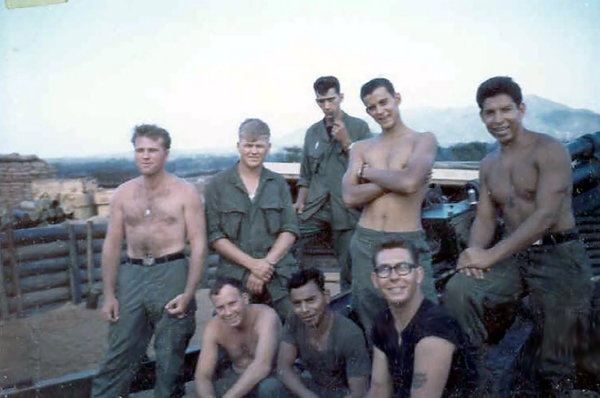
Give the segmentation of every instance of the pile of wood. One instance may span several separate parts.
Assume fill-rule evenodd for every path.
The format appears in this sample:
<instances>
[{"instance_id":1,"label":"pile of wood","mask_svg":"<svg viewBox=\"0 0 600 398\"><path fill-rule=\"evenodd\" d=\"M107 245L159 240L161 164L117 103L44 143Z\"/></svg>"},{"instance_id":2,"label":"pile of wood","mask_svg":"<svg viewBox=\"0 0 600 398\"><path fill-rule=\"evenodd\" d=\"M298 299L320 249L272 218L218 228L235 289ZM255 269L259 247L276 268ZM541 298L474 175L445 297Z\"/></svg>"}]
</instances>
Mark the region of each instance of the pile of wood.
<instances>
[{"instance_id":1,"label":"pile of wood","mask_svg":"<svg viewBox=\"0 0 600 398\"><path fill-rule=\"evenodd\" d=\"M57 200L45 197L34 201L23 201L14 209L6 214L2 218L2 224L12 222L13 228L17 229L30 228L38 226L43 226L51 224L59 224L70 218L73 218L73 212L67 213Z\"/></svg>"}]
</instances>

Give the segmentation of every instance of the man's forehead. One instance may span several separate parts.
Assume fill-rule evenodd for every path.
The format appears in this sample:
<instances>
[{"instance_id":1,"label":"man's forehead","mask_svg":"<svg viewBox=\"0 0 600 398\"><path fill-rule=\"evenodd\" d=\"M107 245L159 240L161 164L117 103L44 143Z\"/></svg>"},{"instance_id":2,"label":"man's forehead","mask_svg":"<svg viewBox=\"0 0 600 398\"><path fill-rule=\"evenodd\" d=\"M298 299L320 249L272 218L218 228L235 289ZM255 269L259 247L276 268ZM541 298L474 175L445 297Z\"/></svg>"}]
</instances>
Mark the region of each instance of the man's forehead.
<instances>
[{"instance_id":1,"label":"man's forehead","mask_svg":"<svg viewBox=\"0 0 600 398\"><path fill-rule=\"evenodd\" d=\"M516 103L510 95L503 93L501 93L494 96L489 97L484 100L482 104L482 109L490 108L495 107L512 105L516 107L517 105Z\"/></svg>"},{"instance_id":2,"label":"man's forehead","mask_svg":"<svg viewBox=\"0 0 600 398\"><path fill-rule=\"evenodd\" d=\"M257 133L252 131L245 131L243 129L240 135L240 143L256 143L260 142L261 143L267 144L269 143L269 139L266 135Z\"/></svg>"},{"instance_id":3,"label":"man's forehead","mask_svg":"<svg viewBox=\"0 0 600 398\"><path fill-rule=\"evenodd\" d=\"M338 97L339 95L335 89L335 88L332 87L327 90L328 91L322 94L318 92L316 92L316 96L317 100L334 99Z\"/></svg>"},{"instance_id":4,"label":"man's forehead","mask_svg":"<svg viewBox=\"0 0 600 398\"><path fill-rule=\"evenodd\" d=\"M391 98L393 99L394 97L385 87L381 86L375 89L370 93L366 95L363 99L363 102L366 104L371 103L375 103L385 98Z\"/></svg>"},{"instance_id":5,"label":"man's forehead","mask_svg":"<svg viewBox=\"0 0 600 398\"><path fill-rule=\"evenodd\" d=\"M136 148L141 147L152 147L157 146L164 147L164 143L162 137L153 138L148 136L140 136L135 139L134 147L135 146Z\"/></svg>"},{"instance_id":6,"label":"man's forehead","mask_svg":"<svg viewBox=\"0 0 600 398\"><path fill-rule=\"evenodd\" d=\"M376 264L395 264L399 262L410 261L411 259L411 254L409 250L405 248L389 248L380 251L376 257Z\"/></svg>"},{"instance_id":7,"label":"man's forehead","mask_svg":"<svg viewBox=\"0 0 600 398\"><path fill-rule=\"evenodd\" d=\"M296 288L292 288L290 291L290 295L297 299L300 298L311 296L322 293L320 289L314 281L310 280L309 282L303 285Z\"/></svg>"}]
</instances>

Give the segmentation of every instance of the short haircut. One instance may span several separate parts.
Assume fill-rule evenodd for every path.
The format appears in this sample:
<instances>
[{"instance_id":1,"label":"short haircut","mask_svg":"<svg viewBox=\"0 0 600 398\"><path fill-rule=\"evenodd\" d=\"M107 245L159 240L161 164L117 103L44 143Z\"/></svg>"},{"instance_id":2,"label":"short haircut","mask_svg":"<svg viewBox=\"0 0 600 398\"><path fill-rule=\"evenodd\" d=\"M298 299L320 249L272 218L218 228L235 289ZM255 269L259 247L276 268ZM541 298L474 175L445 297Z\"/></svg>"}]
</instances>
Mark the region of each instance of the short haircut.
<instances>
[{"instance_id":1,"label":"short haircut","mask_svg":"<svg viewBox=\"0 0 600 398\"><path fill-rule=\"evenodd\" d=\"M209 292L209 296L213 296L219 294L221 290L225 285L229 285L237 289L240 293L240 295L247 292L241 282L233 278L218 278L213 284L210 288Z\"/></svg>"},{"instance_id":2,"label":"short haircut","mask_svg":"<svg viewBox=\"0 0 600 398\"><path fill-rule=\"evenodd\" d=\"M243 133L252 135L256 137L266 137L268 141L270 138L270 130L268 125L263 121L257 118L247 118L240 124L238 132L238 137L241 141Z\"/></svg>"},{"instance_id":3,"label":"short haircut","mask_svg":"<svg viewBox=\"0 0 600 398\"><path fill-rule=\"evenodd\" d=\"M134 146L137 138L142 137L146 137L151 139L155 141L162 139L163 146L167 150L169 150L171 145L171 139L169 134L167 130L156 125L152 124L143 124L135 126L131 141Z\"/></svg>"},{"instance_id":4,"label":"short haircut","mask_svg":"<svg viewBox=\"0 0 600 398\"><path fill-rule=\"evenodd\" d=\"M486 99L502 94L510 96L517 106L522 103L522 94L520 86L510 77L506 76L496 76L484 81L478 88L476 98L477 103L480 109L483 109L483 104Z\"/></svg>"},{"instance_id":5,"label":"short haircut","mask_svg":"<svg viewBox=\"0 0 600 398\"><path fill-rule=\"evenodd\" d=\"M377 258L380 253L385 250L392 249L403 249L407 250L410 254L415 264L419 264L419 252L415 245L411 241L398 237L393 238L389 238L382 240L376 248L373 255L372 259L373 267L377 266Z\"/></svg>"},{"instance_id":6,"label":"short haircut","mask_svg":"<svg viewBox=\"0 0 600 398\"><path fill-rule=\"evenodd\" d=\"M324 76L320 77L314 82L313 87L316 94L324 95L332 88L334 88L337 94L340 94L340 85L339 81L336 77L332 76Z\"/></svg>"},{"instance_id":7,"label":"short haircut","mask_svg":"<svg viewBox=\"0 0 600 398\"><path fill-rule=\"evenodd\" d=\"M393 85L388 79L384 78L374 78L366 83L361 87L360 96L361 100L365 101L364 100L366 96L372 94L373 91L380 87L384 87L393 97L397 94Z\"/></svg>"},{"instance_id":8,"label":"short haircut","mask_svg":"<svg viewBox=\"0 0 600 398\"><path fill-rule=\"evenodd\" d=\"M299 288L307 284L312 281L315 283L321 292L325 292L325 278L323 272L319 269L311 267L293 273L289 280L287 286L289 292L293 289Z\"/></svg>"}]
</instances>

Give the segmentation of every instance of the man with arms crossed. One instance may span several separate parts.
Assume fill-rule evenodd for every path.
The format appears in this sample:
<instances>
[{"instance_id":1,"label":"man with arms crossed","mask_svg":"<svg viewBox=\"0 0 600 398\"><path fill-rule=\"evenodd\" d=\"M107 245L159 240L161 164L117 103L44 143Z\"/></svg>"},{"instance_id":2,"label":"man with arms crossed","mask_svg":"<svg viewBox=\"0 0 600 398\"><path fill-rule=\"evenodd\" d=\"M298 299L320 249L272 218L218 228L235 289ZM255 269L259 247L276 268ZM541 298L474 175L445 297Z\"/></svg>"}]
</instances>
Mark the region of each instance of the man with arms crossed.
<instances>
[{"instance_id":1,"label":"man with arms crossed","mask_svg":"<svg viewBox=\"0 0 600 398\"><path fill-rule=\"evenodd\" d=\"M481 348L499 325L507 326L500 309L512 311L516 302L526 294L530 294L535 320L534 332L540 335L537 369L544 398L558 396L572 388L574 373L573 348L576 326L580 322L585 322L589 308L591 288L591 272L585 249L579 239L571 206L572 179L569 153L558 140L523 128L522 121L526 109L519 86L510 77L494 77L481 84L476 94L481 118L490 133L499 143L499 148L484 158L480 165L481 192L468 248L459 256L458 268L462 273L455 275L446 287L446 304L462 326L474 346ZM494 244L493 239L498 223L497 214L500 214L507 231L501 240Z\"/></svg>"},{"instance_id":2,"label":"man with arms crossed","mask_svg":"<svg viewBox=\"0 0 600 398\"><path fill-rule=\"evenodd\" d=\"M289 250L299 233L288 185L283 177L263 167L264 160L270 148L270 131L268 125L259 119L246 119L240 126L238 148L240 159L237 164L212 178L206 188L205 201L208 230L208 241L220 256L217 268L217 277L229 277L240 281L251 293L253 302L270 303L284 320L293 313L286 287L288 279L295 270L295 261Z\"/></svg>"},{"instance_id":3,"label":"man with arms crossed","mask_svg":"<svg viewBox=\"0 0 600 398\"><path fill-rule=\"evenodd\" d=\"M468 397L475 386L477 376L472 354L466 343L466 339L456 321L447 314L444 308L424 298L420 286L424 277L424 270L419 264L419 253L415 246L407 240L391 238L382 242L375 252L373 262L372 281L390 306L377 316L372 331L372 339L374 347L372 377L368 398L437 398L441 397L448 398Z\"/></svg>"},{"instance_id":4,"label":"man with arms crossed","mask_svg":"<svg viewBox=\"0 0 600 398\"><path fill-rule=\"evenodd\" d=\"M166 172L164 166L169 153L171 140L167 131L154 125L140 125L135 128L132 142L135 148L135 161L142 175L118 187L112 198L110 219L102 254L102 267L104 298L102 314L110 324L105 360L93 382L92 396L114 398L118 396L127 396L131 380L137 369L153 334L157 366L154 397L181 397L185 393L181 373L186 347L195 330L195 291L203 271L206 248L204 214L199 196L193 186ZM128 259L119 266L123 236L126 238ZM191 250L189 261L183 253L188 238Z\"/></svg>"},{"instance_id":5,"label":"man with arms crossed","mask_svg":"<svg viewBox=\"0 0 600 398\"><path fill-rule=\"evenodd\" d=\"M425 297L437 302L432 275L431 257L421 224L421 207L427 191L431 172L437 151L437 143L433 133L418 133L407 127L402 121L399 110L401 99L389 80L377 77L362 86L361 96L367 111L383 129L379 136L355 144L350 156L350 163L343 182L343 193L344 201L348 207L365 206L352 240L351 250L353 266L353 304L368 336L374 317L385 308L385 303L371 282L371 263L374 245L385 237L401 237L412 241L421 252L420 263L426 273L422 285Z\"/></svg>"},{"instance_id":6,"label":"man with arms crossed","mask_svg":"<svg viewBox=\"0 0 600 398\"><path fill-rule=\"evenodd\" d=\"M344 397L361 398L365 395L370 367L369 358L363 333L355 323L341 315L333 312L329 309L330 293L325 288L325 279L323 273L315 268L308 268L293 274L288 284L292 304L296 315L286 323L279 350L278 363L279 376L289 391L301 398L312 398L323 397L340 398ZM298 356L310 374L310 378L301 377L293 370L294 362Z\"/></svg>"},{"instance_id":7,"label":"man with arms crossed","mask_svg":"<svg viewBox=\"0 0 600 398\"><path fill-rule=\"evenodd\" d=\"M277 377L270 376L277 351L281 324L276 312L270 307L260 304L249 304L249 298L242 285L234 279L218 279L210 289L209 296L215 308L216 315L208 323L203 333L202 348L197 366L195 378L196 391L200 398L212 398L216 397L231 398L239 397L278 398L286 391ZM219 348L224 348L232 364L216 374L216 369L219 362Z\"/></svg>"},{"instance_id":8,"label":"man with arms crossed","mask_svg":"<svg viewBox=\"0 0 600 398\"><path fill-rule=\"evenodd\" d=\"M360 214L358 210L346 207L343 202L341 181L348 165L348 155L354 142L371 136L368 126L363 120L348 115L342 111L340 106L345 96L340 92L339 80L333 76L324 76L317 79L313 86L317 103L324 114L324 118L311 126L306 132L301 167L298 196L294 207L299 214L301 239L299 243L299 257L301 257L308 242L318 236L323 230L330 229L332 233L332 243L337 255L340 268L340 287L342 292L350 290L352 280L350 250L350 241Z\"/></svg>"}]
</instances>

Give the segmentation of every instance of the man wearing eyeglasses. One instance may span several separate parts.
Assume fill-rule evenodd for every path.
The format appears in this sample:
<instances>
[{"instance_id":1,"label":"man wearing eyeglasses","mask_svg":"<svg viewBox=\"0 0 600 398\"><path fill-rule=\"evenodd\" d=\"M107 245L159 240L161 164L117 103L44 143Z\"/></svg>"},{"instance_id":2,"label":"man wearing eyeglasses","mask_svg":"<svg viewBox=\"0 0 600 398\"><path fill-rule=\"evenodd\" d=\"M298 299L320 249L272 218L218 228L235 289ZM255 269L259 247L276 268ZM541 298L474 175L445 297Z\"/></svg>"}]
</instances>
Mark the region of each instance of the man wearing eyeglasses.
<instances>
[{"instance_id":1,"label":"man wearing eyeglasses","mask_svg":"<svg viewBox=\"0 0 600 398\"><path fill-rule=\"evenodd\" d=\"M418 265L419 252L411 242L400 238L392 238L382 242L375 252L373 259L374 268L371 277L374 285L385 299L388 307L375 318L371 336L374 348L371 387L368 398L376 398L462 397L469 397L476 384L476 370L471 351L457 322L445 312L442 307L425 298L420 288L424 277L424 268Z\"/></svg>"}]
</instances>

